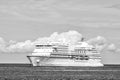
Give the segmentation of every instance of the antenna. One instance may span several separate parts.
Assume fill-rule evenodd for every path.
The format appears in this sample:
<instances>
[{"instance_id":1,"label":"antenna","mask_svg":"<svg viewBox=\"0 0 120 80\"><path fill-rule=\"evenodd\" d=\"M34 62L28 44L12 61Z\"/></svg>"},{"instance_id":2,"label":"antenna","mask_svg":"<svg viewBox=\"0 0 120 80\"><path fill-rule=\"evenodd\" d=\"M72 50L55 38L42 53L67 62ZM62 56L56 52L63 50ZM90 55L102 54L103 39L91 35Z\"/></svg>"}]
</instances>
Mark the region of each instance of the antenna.
<instances>
[{"instance_id":1,"label":"antenna","mask_svg":"<svg viewBox=\"0 0 120 80\"><path fill-rule=\"evenodd\" d=\"M85 38L82 37L81 40L81 42L83 42Z\"/></svg>"}]
</instances>

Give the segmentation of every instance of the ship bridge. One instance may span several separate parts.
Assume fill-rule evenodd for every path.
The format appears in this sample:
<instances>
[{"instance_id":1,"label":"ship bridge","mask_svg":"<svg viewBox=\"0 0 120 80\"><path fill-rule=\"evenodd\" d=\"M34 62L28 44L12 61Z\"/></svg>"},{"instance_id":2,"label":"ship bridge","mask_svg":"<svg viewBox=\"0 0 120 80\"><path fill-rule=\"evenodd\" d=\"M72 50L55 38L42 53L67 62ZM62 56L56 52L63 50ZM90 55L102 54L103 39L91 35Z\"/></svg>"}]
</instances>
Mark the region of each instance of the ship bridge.
<instances>
[{"instance_id":1,"label":"ship bridge","mask_svg":"<svg viewBox=\"0 0 120 80\"><path fill-rule=\"evenodd\" d=\"M91 45L90 45L86 42L79 42L76 46L75 44L74 50L76 54L87 54L89 51L89 55L90 53L94 54L98 54L98 50L97 52L96 48Z\"/></svg>"}]
</instances>

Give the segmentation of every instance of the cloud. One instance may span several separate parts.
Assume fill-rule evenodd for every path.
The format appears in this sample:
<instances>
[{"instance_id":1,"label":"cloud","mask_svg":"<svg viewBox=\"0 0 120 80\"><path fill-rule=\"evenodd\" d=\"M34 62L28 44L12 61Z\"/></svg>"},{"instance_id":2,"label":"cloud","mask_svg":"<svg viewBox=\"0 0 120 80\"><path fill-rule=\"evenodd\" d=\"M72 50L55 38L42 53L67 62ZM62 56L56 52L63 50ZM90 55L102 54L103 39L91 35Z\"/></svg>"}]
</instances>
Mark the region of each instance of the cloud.
<instances>
[{"instance_id":1,"label":"cloud","mask_svg":"<svg viewBox=\"0 0 120 80\"><path fill-rule=\"evenodd\" d=\"M98 49L96 50L107 52L105 51L110 52L111 52L115 53L120 52L120 49L113 43L108 43L108 42L104 37L100 36L98 36L98 37L90 39L87 41L88 43L96 47Z\"/></svg>"},{"instance_id":2,"label":"cloud","mask_svg":"<svg viewBox=\"0 0 120 80\"><path fill-rule=\"evenodd\" d=\"M68 44L74 44L79 41L81 40L82 36L79 32L71 30L72 31L64 32L59 34L58 32L54 32L50 37L39 38L38 37L37 42L41 42L39 43L44 42L51 42L55 41Z\"/></svg>"},{"instance_id":3,"label":"cloud","mask_svg":"<svg viewBox=\"0 0 120 80\"><path fill-rule=\"evenodd\" d=\"M116 51L117 48L116 48L115 44L111 43L113 44L111 44L106 48L110 51Z\"/></svg>"},{"instance_id":4,"label":"cloud","mask_svg":"<svg viewBox=\"0 0 120 80\"><path fill-rule=\"evenodd\" d=\"M43 44L42 43L54 42L58 42L71 45L71 46L75 44L80 41L81 41L82 37L82 33L81 35L79 32L72 30L70 31L61 33L55 32L48 37L41 37L35 40L36 41L27 40L23 42L19 42L11 40L8 42L7 42L2 38L0 36L0 52L3 53L29 53L33 51L34 47L35 44L39 43ZM104 50L112 52L118 51L116 52L120 51L120 49L119 49L114 45L116 44L110 43L112 44L108 44L108 42L104 37L100 36L94 38L92 38L86 41L87 42L97 48L97 50L102 51Z\"/></svg>"},{"instance_id":5,"label":"cloud","mask_svg":"<svg viewBox=\"0 0 120 80\"><path fill-rule=\"evenodd\" d=\"M7 42L2 38L0 36L0 52L3 53L12 53L21 52L19 53L26 52L30 52L34 49L33 44L30 40L26 40L25 42L18 42L11 40L8 42Z\"/></svg>"},{"instance_id":6,"label":"cloud","mask_svg":"<svg viewBox=\"0 0 120 80\"><path fill-rule=\"evenodd\" d=\"M98 36L98 37L90 39L87 41L88 43L94 46L100 51L104 49L107 45L107 41L104 37L100 36Z\"/></svg>"},{"instance_id":7,"label":"cloud","mask_svg":"<svg viewBox=\"0 0 120 80\"><path fill-rule=\"evenodd\" d=\"M32 42L33 41L27 40L23 42L19 42L11 40L8 42L7 42L2 38L0 38L0 52L4 53L8 53L6 52L11 53L23 53L27 52L25 53L32 52L34 48L34 46L35 44L40 43L44 43L53 42L53 41L62 43L67 44L71 44L72 45L81 40L82 36L79 32L71 30L71 31L61 33L55 32L48 37L41 37Z\"/></svg>"},{"instance_id":8,"label":"cloud","mask_svg":"<svg viewBox=\"0 0 120 80\"><path fill-rule=\"evenodd\" d=\"M10 45L7 47L6 48L7 52L13 52L11 53L18 52L32 52L34 48L34 44L29 40L28 40L24 42L19 42L14 44L14 43Z\"/></svg>"},{"instance_id":9,"label":"cloud","mask_svg":"<svg viewBox=\"0 0 120 80\"><path fill-rule=\"evenodd\" d=\"M106 49L106 51L115 53L119 53L120 52L120 48L119 48L114 44L112 43L108 45Z\"/></svg>"}]
</instances>

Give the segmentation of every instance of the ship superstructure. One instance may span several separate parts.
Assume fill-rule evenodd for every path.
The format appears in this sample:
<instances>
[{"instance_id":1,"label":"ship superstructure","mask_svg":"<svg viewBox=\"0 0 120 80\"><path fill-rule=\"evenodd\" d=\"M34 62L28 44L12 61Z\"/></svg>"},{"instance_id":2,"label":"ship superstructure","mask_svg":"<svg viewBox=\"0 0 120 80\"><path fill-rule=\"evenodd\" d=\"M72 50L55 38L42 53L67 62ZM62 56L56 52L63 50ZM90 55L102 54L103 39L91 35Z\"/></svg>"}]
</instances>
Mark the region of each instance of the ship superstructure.
<instances>
[{"instance_id":1,"label":"ship superstructure","mask_svg":"<svg viewBox=\"0 0 120 80\"><path fill-rule=\"evenodd\" d=\"M96 48L91 45L90 45L86 42L80 41L82 42L79 42L73 45L65 44L64 43L62 44L58 42L53 42L42 44L36 44L33 53L27 56L33 66L103 66L103 64L101 62L101 58L100 53ZM69 48L72 47L72 49Z\"/></svg>"}]
</instances>

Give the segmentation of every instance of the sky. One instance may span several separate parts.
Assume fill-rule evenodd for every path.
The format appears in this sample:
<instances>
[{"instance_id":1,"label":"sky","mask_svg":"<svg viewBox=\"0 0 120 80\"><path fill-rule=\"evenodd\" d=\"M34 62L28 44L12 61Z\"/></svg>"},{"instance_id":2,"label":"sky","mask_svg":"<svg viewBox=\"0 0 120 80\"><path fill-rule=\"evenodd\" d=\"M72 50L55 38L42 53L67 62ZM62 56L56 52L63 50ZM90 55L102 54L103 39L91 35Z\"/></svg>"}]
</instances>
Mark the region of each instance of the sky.
<instances>
[{"instance_id":1,"label":"sky","mask_svg":"<svg viewBox=\"0 0 120 80\"><path fill-rule=\"evenodd\" d=\"M106 49L107 50L101 51L102 61L105 64L120 64L120 35L119 37L120 31L120 1L118 0L0 0L0 63L29 63L28 59L26 57L29 51L32 47L27 47L32 45L32 43L44 37L49 37L56 32L58 33L58 37L60 35L65 35L61 33L63 33L68 32L72 30L85 37L85 41L96 40L98 45L100 41L105 41L103 46L102 47ZM21 47L21 44L26 46L24 46L25 51L24 52L23 47Z\"/></svg>"}]
</instances>

